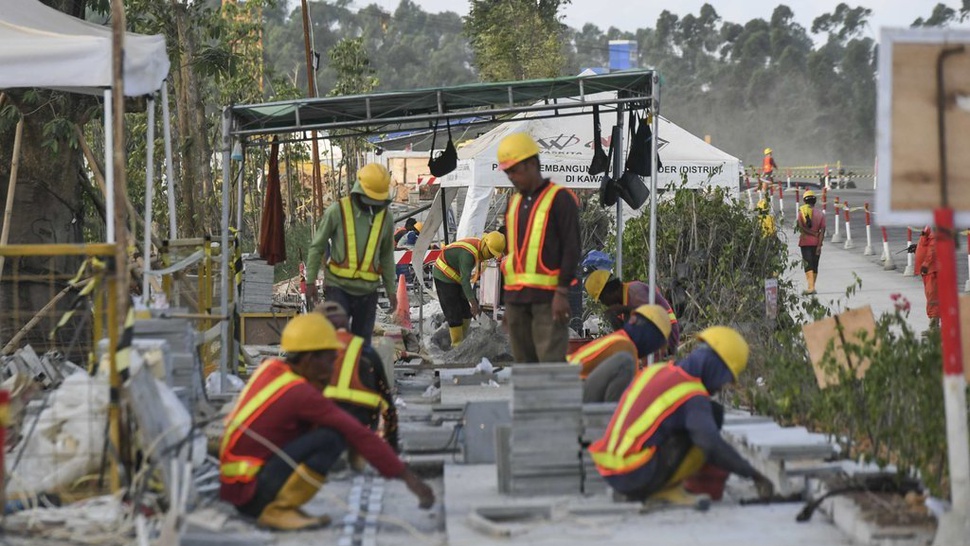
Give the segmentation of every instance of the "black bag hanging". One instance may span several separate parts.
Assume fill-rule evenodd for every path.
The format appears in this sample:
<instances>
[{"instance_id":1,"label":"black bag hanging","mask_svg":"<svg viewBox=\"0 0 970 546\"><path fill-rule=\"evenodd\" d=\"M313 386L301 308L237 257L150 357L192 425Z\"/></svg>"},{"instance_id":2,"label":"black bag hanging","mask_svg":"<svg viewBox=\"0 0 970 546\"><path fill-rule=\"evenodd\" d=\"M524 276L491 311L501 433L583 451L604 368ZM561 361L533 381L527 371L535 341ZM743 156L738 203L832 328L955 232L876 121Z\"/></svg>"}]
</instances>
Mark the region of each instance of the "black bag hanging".
<instances>
[{"instance_id":1,"label":"black bag hanging","mask_svg":"<svg viewBox=\"0 0 970 546\"><path fill-rule=\"evenodd\" d=\"M649 198L650 192L640 175L631 171L625 171L619 180L616 184L619 195L631 208L635 210L640 208L646 201Z\"/></svg>"},{"instance_id":2,"label":"black bag hanging","mask_svg":"<svg viewBox=\"0 0 970 546\"><path fill-rule=\"evenodd\" d=\"M435 131L432 142L431 151L431 155L428 164L431 174L436 177L443 177L456 169L458 157L456 148L453 142L450 127L450 123L446 118L446 122L448 133L448 141L444 150L436 157L434 155L435 144L438 122L435 123Z\"/></svg>"},{"instance_id":3,"label":"black bag hanging","mask_svg":"<svg viewBox=\"0 0 970 546\"><path fill-rule=\"evenodd\" d=\"M639 120L639 126L637 126L638 119L632 109L630 112L630 132L631 138L628 157L625 166L626 171L631 171L643 177L651 177L651 147L652 131L650 125L646 119ZM658 152L658 169L662 166L659 160L659 149Z\"/></svg>"},{"instance_id":4,"label":"black bag hanging","mask_svg":"<svg viewBox=\"0 0 970 546\"><path fill-rule=\"evenodd\" d=\"M602 142L601 126L599 114L599 106L594 104L593 109L594 137L593 145L594 155L588 170L588 175L595 175L608 172L610 164L610 157L603 151Z\"/></svg>"},{"instance_id":5,"label":"black bag hanging","mask_svg":"<svg viewBox=\"0 0 970 546\"><path fill-rule=\"evenodd\" d=\"M614 144L617 140L618 132L618 128L614 127L610 142L609 151L606 161L606 168L601 180L599 193L601 206L606 207L613 207L617 202L619 195L616 181L610 176L609 171L612 161L614 150Z\"/></svg>"},{"instance_id":6,"label":"black bag hanging","mask_svg":"<svg viewBox=\"0 0 970 546\"><path fill-rule=\"evenodd\" d=\"M618 194L629 206L635 210L639 209L646 201L650 194L649 190L641 177L644 176L641 171L645 164L648 177L650 168L649 158L650 154L650 134L649 124L642 121L637 129L637 118L631 109L630 116L630 128L631 138L630 149L625 167L625 171L616 183ZM644 127L648 131L646 141L642 140Z\"/></svg>"}]
</instances>

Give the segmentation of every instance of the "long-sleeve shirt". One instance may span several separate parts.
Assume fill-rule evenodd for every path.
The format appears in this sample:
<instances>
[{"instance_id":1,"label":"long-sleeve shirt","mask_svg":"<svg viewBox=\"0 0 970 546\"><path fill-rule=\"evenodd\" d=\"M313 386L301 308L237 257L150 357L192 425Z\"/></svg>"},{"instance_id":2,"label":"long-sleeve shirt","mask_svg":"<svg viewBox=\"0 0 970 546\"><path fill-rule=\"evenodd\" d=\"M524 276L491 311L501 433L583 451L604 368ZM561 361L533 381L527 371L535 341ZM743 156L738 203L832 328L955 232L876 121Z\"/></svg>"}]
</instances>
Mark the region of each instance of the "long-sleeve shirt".
<instances>
[{"instance_id":1,"label":"long-sleeve shirt","mask_svg":"<svg viewBox=\"0 0 970 546\"><path fill-rule=\"evenodd\" d=\"M321 265L321 259L328 255L336 262L343 262L345 258L345 235L342 221L340 203L336 201L327 208L309 248L306 266L308 282L315 282ZM381 270L381 279L388 294L394 293L396 276L395 271L394 248L393 217L390 210L386 210L374 265ZM363 258L372 225L375 219L368 207L361 208L355 198L351 197L358 257ZM380 281L369 281L361 279L348 279L336 276L325 267L325 280L328 286L335 286L352 295L366 295L377 291Z\"/></svg>"},{"instance_id":2,"label":"long-sleeve shirt","mask_svg":"<svg viewBox=\"0 0 970 546\"><path fill-rule=\"evenodd\" d=\"M798 246L818 247L824 237L826 222L824 210L818 207L812 207L808 205L801 205L798 210L797 220L799 231L799 237Z\"/></svg>"},{"instance_id":3,"label":"long-sleeve shirt","mask_svg":"<svg viewBox=\"0 0 970 546\"><path fill-rule=\"evenodd\" d=\"M635 308L641 305L649 304L649 296L650 292L649 285L641 281L630 281L625 284L625 299L623 305ZM671 318L671 332L668 338L668 350L670 354L675 354L679 345L680 327L672 307L657 288L654 293L655 297L655 304L663 307Z\"/></svg>"},{"instance_id":4,"label":"long-sleeve shirt","mask_svg":"<svg viewBox=\"0 0 970 546\"><path fill-rule=\"evenodd\" d=\"M330 400L324 397L322 392L303 380L275 400L252 422L250 429L275 445L281 448L316 427L329 428L338 433L379 472L386 477L397 477L404 472L405 466L387 443ZM222 483L220 495L223 499L237 506L243 505L253 498L256 487L256 480L245 483ZM272 451L261 443L248 435L243 434L233 448L233 454L240 457L255 457L266 460L273 455Z\"/></svg>"},{"instance_id":5,"label":"long-sleeve shirt","mask_svg":"<svg viewBox=\"0 0 970 546\"><path fill-rule=\"evenodd\" d=\"M553 200L543 235L541 260L551 270L560 269L558 286L569 288L576 279L576 272L582 250L579 222L579 210L575 195L570 191L559 191ZM532 194L522 196L518 217L516 248L524 248L529 227L528 222L537 198L550 182L547 178ZM504 299L506 303L515 304L546 303L553 300L554 291L526 287L520 290L505 290Z\"/></svg>"},{"instance_id":6,"label":"long-sleeve shirt","mask_svg":"<svg viewBox=\"0 0 970 546\"><path fill-rule=\"evenodd\" d=\"M461 283L463 292L468 301L477 301L477 296L474 291L471 283L474 276L477 261L471 253L464 249L457 246L453 247L449 245L442 250L446 260L451 267L457 270L461 279ZM436 266L432 272L433 278L443 282L454 283L454 281L446 276Z\"/></svg>"},{"instance_id":7,"label":"long-sleeve shirt","mask_svg":"<svg viewBox=\"0 0 970 546\"><path fill-rule=\"evenodd\" d=\"M921 275L929 275L937 273L935 234L931 231L924 231L920 236L914 258L915 266Z\"/></svg>"}]
</instances>

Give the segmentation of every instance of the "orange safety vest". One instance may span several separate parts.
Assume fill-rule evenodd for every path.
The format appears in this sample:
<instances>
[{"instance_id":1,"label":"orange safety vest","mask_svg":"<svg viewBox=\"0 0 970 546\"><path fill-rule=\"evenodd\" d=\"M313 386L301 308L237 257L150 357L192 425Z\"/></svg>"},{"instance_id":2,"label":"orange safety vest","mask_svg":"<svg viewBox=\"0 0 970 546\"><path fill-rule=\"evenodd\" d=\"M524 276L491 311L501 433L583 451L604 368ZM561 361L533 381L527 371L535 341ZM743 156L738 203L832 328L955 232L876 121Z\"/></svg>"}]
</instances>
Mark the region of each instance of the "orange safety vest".
<instances>
[{"instance_id":1,"label":"orange safety vest","mask_svg":"<svg viewBox=\"0 0 970 546\"><path fill-rule=\"evenodd\" d=\"M551 207L557 193L564 188L550 182L538 197L528 219L523 248L519 248L518 218L522 195L517 192L511 197L506 214L506 220L508 255L502 269L505 279L505 290L520 290L527 287L545 290L555 290L558 285L560 269L551 270L542 263L542 254L545 232Z\"/></svg>"},{"instance_id":2,"label":"orange safety vest","mask_svg":"<svg viewBox=\"0 0 970 546\"><path fill-rule=\"evenodd\" d=\"M445 255L447 250L454 249L463 249L471 253L475 260L475 265L472 271L477 271L479 266L481 247L481 240L478 238L464 238L448 245L441 249L441 251L435 263L435 267L448 278L456 283L461 283L460 272L453 267L448 263Z\"/></svg>"},{"instance_id":3,"label":"orange safety vest","mask_svg":"<svg viewBox=\"0 0 970 546\"><path fill-rule=\"evenodd\" d=\"M763 174L769 174L773 172L774 165L771 156L765 155L763 161Z\"/></svg>"},{"instance_id":4,"label":"orange safety vest","mask_svg":"<svg viewBox=\"0 0 970 546\"><path fill-rule=\"evenodd\" d=\"M339 263L333 261L332 254L328 264L329 271L337 277L352 279L362 279L368 281L379 281L382 269L379 265L375 268L375 259L378 249L380 236L382 232L386 209L382 209L376 216L371 226L363 257L358 256L357 243L353 210L350 197L345 197L340 200L341 219L344 231L344 261Z\"/></svg>"},{"instance_id":5,"label":"orange safety vest","mask_svg":"<svg viewBox=\"0 0 970 546\"><path fill-rule=\"evenodd\" d=\"M338 331L337 335L345 347L337 356L335 368L331 376L330 384L323 391L324 396L333 400L341 402L346 402L369 408L378 408L382 410L387 406L387 402L379 394L362 383L359 376L359 365L365 339L345 331Z\"/></svg>"},{"instance_id":6,"label":"orange safety vest","mask_svg":"<svg viewBox=\"0 0 970 546\"><path fill-rule=\"evenodd\" d=\"M629 306L629 290L630 282L625 282L627 283L623 283L622 304L625 306ZM678 320L674 311L669 305L666 309L668 317L672 325L677 324Z\"/></svg>"},{"instance_id":7,"label":"orange safety vest","mask_svg":"<svg viewBox=\"0 0 970 546\"><path fill-rule=\"evenodd\" d=\"M566 356L566 360L571 364L576 365L581 365L580 377L584 379L596 368L592 364L600 355L612 345L625 342L632 344L634 343L625 330L618 330L608 335L601 337L582 346L574 352ZM635 350L633 356L636 361L637 357Z\"/></svg>"},{"instance_id":8,"label":"orange safety vest","mask_svg":"<svg viewBox=\"0 0 970 546\"><path fill-rule=\"evenodd\" d=\"M604 436L588 448L600 474L605 476L629 473L647 464L655 453L657 446L644 447L663 421L688 400L697 396L710 396L700 380L688 374L671 362L647 367L640 371L623 395Z\"/></svg>"},{"instance_id":9,"label":"orange safety vest","mask_svg":"<svg viewBox=\"0 0 970 546\"><path fill-rule=\"evenodd\" d=\"M280 360L272 359L261 364L241 393L238 401L225 422L225 429L220 448L220 481L224 483L245 483L253 481L266 460L256 457L247 457L235 455L232 450L244 433L261 414L290 389L306 381L303 377L293 372L288 364Z\"/></svg>"}]
</instances>

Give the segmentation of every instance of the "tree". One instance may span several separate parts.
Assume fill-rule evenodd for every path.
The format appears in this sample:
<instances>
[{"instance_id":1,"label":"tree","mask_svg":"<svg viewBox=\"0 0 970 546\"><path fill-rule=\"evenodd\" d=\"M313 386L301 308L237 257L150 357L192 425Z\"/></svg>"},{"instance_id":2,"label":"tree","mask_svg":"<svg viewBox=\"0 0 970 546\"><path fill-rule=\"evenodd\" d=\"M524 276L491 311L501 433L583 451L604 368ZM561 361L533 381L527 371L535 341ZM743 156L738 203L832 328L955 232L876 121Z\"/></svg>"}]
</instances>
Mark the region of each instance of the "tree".
<instances>
[{"instance_id":1,"label":"tree","mask_svg":"<svg viewBox=\"0 0 970 546\"><path fill-rule=\"evenodd\" d=\"M558 18L558 11L561 6L568 4L571 0L471 0L470 13L465 19L465 29L475 56L474 62L481 79L487 81L504 81L555 77L560 75L565 63L563 47L564 29Z\"/></svg>"},{"instance_id":2,"label":"tree","mask_svg":"<svg viewBox=\"0 0 970 546\"><path fill-rule=\"evenodd\" d=\"M331 67L337 74L337 80L329 94L333 96L363 94L371 91L378 85L379 81L374 75L374 71L364 47L362 38L341 40L330 52ZM341 165L347 174L347 193L352 189L351 179L358 169L367 141L352 131L333 131L334 138L339 138L343 155Z\"/></svg>"},{"instance_id":3,"label":"tree","mask_svg":"<svg viewBox=\"0 0 970 546\"><path fill-rule=\"evenodd\" d=\"M970 17L970 0L962 0L962 4L958 12L954 9L942 3L939 3L935 5L930 16L925 19L921 17L916 19L912 25L914 27L926 27L947 26L952 22L958 22L962 23Z\"/></svg>"}]
</instances>

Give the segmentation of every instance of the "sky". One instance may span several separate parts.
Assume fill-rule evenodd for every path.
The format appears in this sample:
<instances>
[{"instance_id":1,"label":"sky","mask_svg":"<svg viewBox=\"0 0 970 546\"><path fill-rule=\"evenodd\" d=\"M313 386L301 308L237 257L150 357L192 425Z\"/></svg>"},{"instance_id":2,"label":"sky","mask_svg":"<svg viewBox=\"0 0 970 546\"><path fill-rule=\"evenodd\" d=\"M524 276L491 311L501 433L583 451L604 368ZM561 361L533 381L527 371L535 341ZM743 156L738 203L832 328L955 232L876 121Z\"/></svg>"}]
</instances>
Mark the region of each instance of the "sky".
<instances>
[{"instance_id":1,"label":"sky","mask_svg":"<svg viewBox=\"0 0 970 546\"><path fill-rule=\"evenodd\" d=\"M870 21L869 36L878 40L878 29L882 27L908 27L918 17L928 17L937 3L942 2L954 8L959 7L959 1L955 0L679 0L675 2L662 2L651 0L572 0L571 4L562 9L565 23L574 28L580 28L589 21L604 30L612 26L625 31L634 31L638 28L654 27L659 14L665 9L681 17L689 13L698 14L703 4L710 3L723 20L742 24L754 18L769 18L775 6L785 4L791 8L797 21L809 31L813 20L820 15L833 12L836 6L843 1L852 7L865 6L873 11ZM469 2L462 0L412 0L427 12L454 11L467 16ZM354 0L353 5L361 7L375 3L393 13L400 0Z\"/></svg>"}]
</instances>

